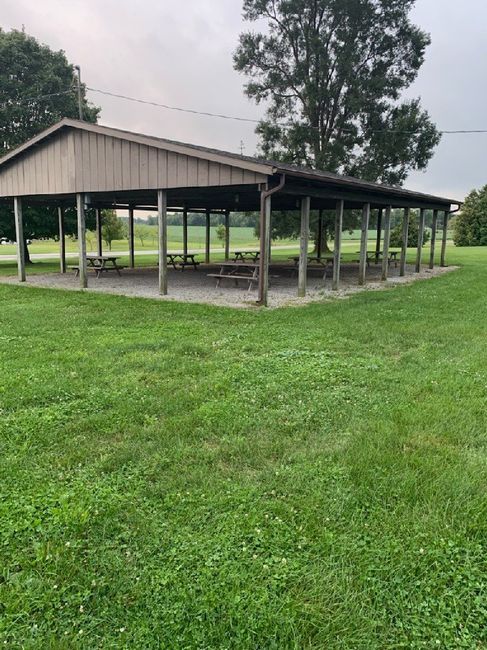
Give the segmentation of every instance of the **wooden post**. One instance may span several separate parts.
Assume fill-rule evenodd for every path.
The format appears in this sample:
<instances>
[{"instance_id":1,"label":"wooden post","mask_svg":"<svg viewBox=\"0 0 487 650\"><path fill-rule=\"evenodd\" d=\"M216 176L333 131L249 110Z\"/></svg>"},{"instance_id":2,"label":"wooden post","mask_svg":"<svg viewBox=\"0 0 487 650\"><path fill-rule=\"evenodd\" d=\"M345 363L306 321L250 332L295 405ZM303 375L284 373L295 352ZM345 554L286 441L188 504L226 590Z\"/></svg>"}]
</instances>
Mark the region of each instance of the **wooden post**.
<instances>
[{"instance_id":1,"label":"wooden post","mask_svg":"<svg viewBox=\"0 0 487 650\"><path fill-rule=\"evenodd\" d=\"M101 210L96 208L95 212L96 224L97 248L97 253L100 257L103 253L103 248L102 227Z\"/></svg>"},{"instance_id":2,"label":"wooden post","mask_svg":"<svg viewBox=\"0 0 487 650\"><path fill-rule=\"evenodd\" d=\"M438 210L434 210L433 212L432 227L430 245L430 249L429 268L432 269L434 268L435 249L436 241L436 236L438 216Z\"/></svg>"},{"instance_id":3,"label":"wooden post","mask_svg":"<svg viewBox=\"0 0 487 650\"><path fill-rule=\"evenodd\" d=\"M336 204L335 230L333 270L332 289L334 290L338 290L340 281L341 249L342 231L343 220L344 201L339 199Z\"/></svg>"},{"instance_id":4,"label":"wooden post","mask_svg":"<svg viewBox=\"0 0 487 650\"><path fill-rule=\"evenodd\" d=\"M379 208L377 218L377 234L376 239L375 256L375 260L376 264L378 263L379 255L381 247L381 240L382 220L382 216L383 210Z\"/></svg>"},{"instance_id":5,"label":"wooden post","mask_svg":"<svg viewBox=\"0 0 487 650\"><path fill-rule=\"evenodd\" d=\"M129 205L128 218L128 233L129 255L129 267L134 269L135 263L134 230L134 207Z\"/></svg>"},{"instance_id":6,"label":"wooden post","mask_svg":"<svg viewBox=\"0 0 487 650\"><path fill-rule=\"evenodd\" d=\"M79 259L78 263L79 271L80 288L87 288L88 285L87 280L87 269L86 246L86 234L85 213L84 204L85 196L81 193L76 194L77 210L78 236Z\"/></svg>"},{"instance_id":7,"label":"wooden post","mask_svg":"<svg viewBox=\"0 0 487 650\"><path fill-rule=\"evenodd\" d=\"M425 216L425 209L420 209L418 229L418 239L416 260L415 271L418 274L421 270L422 252L424 232Z\"/></svg>"},{"instance_id":8,"label":"wooden post","mask_svg":"<svg viewBox=\"0 0 487 650\"><path fill-rule=\"evenodd\" d=\"M319 210L318 223L318 237L316 249L316 254L318 258L321 258L322 250L323 225L323 210L321 209Z\"/></svg>"},{"instance_id":9,"label":"wooden post","mask_svg":"<svg viewBox=\"0 0 487 650\"><path fill-rule=\"evenodd\" d=\"M230 256L230 213L227 209L225 212L225 244L224 242L225 250L225 260L228 260Z\"/></svg>"},{"instance_id":10,"label":"wooden post","mask_svg":"<svg viewBox=\"0 0 487 650\"><path fill-rule=\"evenodd\" d=\"M167 192L163 190L158 190L158 235L159 239L158 243L159 253L159 295L167 295Z\"/></svg>"},{"instance_id":11,"label":"wooden post","mask_svg":"<svg viewBox=\"0 0 487 650\"><path fill-rule=\"evenodd\" d=\"M66 253L65 230L64 207L60 206L58 209L59 236L60 254L60 272L64 274L66 271Z\"/></svg>"},{"instance_id":12,"label":"wooden post","mask_svg":"<svg viewBox=\"0 0 487 650\"><path fill-rule=\"evenodd\" d=\"M183 211L183 222L182 220L183 228L183 251L184 255L188 255L188 229L187 214L187 210L186 207Z\"/></svg>"},{"instance_id":13,"label":"wooden post","mask_svg":"<svg viewBox=\"0 0 487 650\"><path fill-rule=\"evenodd\" d=\"M363 205L362 213L361 236L359 270L359 285L363 286L365 283L367 260L368 231L370 212L370 204L368 203Z\"/></svg>"},{"instance_id":14,"label":"wooden post","mask_svg":"<svg viewBox=\"0 0 487 650\"><path fill-rule=\"evenodd\" d=\"M15 197L14 200L15 227L16 231L17 257L18 273L18 278L19 282L26 282L25 261L25 245L23 227L23 222L22 199L19 197Z\"/></svg>"},{"instance_id":15,"label":"wooden post","mask_svg":"<svg viewBox=\"0 0 487 650\"><path fill-rule=\"evenodd\" d=\"M310 197L303 197L301 200L301 221L300 244L300 251L298 273L298 297L304 297L306 294L307 276L308 256L309 234L310 199Z\"/></svg>"},{"instance_id":16,"label":"wooden post","mask_svg":"<svg viewBox=\"0 0 487 650\"><path fill-rule=\"evenodd\" d=\"M447 237L448 225L449 211L445 209L443 219L443 226L442 241L441 250L440 267L446 267L446 255Z\"/></svg>"},{"instance_id":17,"label":"wooden post","mask_svg":"<svg viewBox=\"0 0 487 650\"><path fill-rule=\"evenodd\" d=\"M268 298L269 263L270 243L271 204L271 196L266 196L264 189L261 193L260 224L260 246L259 269L258 304L267 306Z\"/></svg>"},{"instance_id":18,"label":"wooden post","mask_svg":"<svg viewBox=\"0 0 487 650\"><path fill-rule=\"evenodd\" d=\"M391 206L388 206L385 211L384 230L383 244L382 267L381 280L386 281L388 277L389 263L389 252L390 232L391 210Z\"/></svg>"},{"instance_id":19,"label":"wooden post","mask_svg":"<svg viewBox=\"0 0 487 650\"><path fill-rule=\"evenodd\" d=\"M410 208L405 208L403 218L402 239L402 243L400 261L400 275L401 277L405 276L406 272L406 262L408 242L408 235L410 212Z\"/></svg>"},{"instance_id":20,"label":"wooden post","mask_svg":"<svg viewBox=\"0 0 487 650\"><path fill-rule=\"evenodd\" d=\"M210 263L210 237L211 233L210 224L210 211L208 208L206 211L206 228L205 255L205 263L208 264Z\"/></svg>"}]
</instances>

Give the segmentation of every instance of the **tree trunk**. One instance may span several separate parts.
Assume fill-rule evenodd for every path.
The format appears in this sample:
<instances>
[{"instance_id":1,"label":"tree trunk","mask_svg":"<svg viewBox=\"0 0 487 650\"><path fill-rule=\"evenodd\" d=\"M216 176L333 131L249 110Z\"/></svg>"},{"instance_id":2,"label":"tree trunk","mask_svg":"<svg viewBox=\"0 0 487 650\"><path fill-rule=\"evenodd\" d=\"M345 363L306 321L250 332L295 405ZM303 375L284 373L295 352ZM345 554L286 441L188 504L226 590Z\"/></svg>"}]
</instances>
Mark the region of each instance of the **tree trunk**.
<instances>
[{"instance_id":1,"label":"tree trunk","mask_svg":"<svg viewBox=\"0 0 487 650\"><path fill-rule=\"evenodd\" d=\"M330 253L331 251L328 245L328 229L327 225L323 222L322 232L321 253ZM315 253L319 250L318 243L318 229L314 234L314 251Z\"/></svg>"}]
</instances>

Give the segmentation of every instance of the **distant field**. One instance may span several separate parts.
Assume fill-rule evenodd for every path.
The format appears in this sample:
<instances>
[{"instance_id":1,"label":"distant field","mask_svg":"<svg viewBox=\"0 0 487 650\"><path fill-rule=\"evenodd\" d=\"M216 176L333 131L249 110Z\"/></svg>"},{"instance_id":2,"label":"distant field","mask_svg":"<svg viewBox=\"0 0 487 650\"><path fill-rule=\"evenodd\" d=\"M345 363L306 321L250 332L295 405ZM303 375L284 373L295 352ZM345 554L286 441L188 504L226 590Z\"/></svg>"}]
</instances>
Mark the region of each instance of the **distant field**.
<instances>
[{"instance_id":1,"label":"distant field","mask_svg":"<svg viewBox=\"0 0 487 650\"><path fill-rule=\"evenodd\" d=\"M232 249L238 248L255 247L259 245L259 240L255 236L253 227L236 227L230 229L230 245ZM190 249L205 249L205 226L189 226L188 231L188 245ZM53 240L40 240L32 243L29 247L30 253L57 253L59 249L59 243ZM182 248L182 226L168 226L168 246L170 250L177 250ZM142 242L136 238L135 243L135 248L140 251L157 249L157 226L148 226L154 234ZM346 230L343 234L343 241L360 241L360 230L355 230L351 233ZM112 251L128 251L127 239L112 242ZM223 242L217 237L216 228L212 227L210 243L213 248L223 247ZM274 241L275 246L299 245L297 239L283 239ZM0 250L0 255L15 254L15 245L1 245ZM77 252L77 241L67 238L67 252ZM94 251L96 246L93 238L87 237L87 251ZM376 234L375 230L369 230L369 240L375 240Z\"/></svg>"}]
</instances>

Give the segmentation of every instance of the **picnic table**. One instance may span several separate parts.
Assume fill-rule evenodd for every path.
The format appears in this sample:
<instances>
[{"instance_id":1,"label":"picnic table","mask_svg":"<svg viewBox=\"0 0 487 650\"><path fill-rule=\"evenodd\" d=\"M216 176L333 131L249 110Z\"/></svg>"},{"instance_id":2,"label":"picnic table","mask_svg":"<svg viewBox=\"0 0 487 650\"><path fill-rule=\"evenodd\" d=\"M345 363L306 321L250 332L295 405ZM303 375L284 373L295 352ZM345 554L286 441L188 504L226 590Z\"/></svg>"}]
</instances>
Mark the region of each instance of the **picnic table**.
<instances>
[{"instance_id":1,"label":"picnic table","mask_svg":"<svg viewBox=\"0 0 487 650\"><path fill-rule=\"evenodd\" d=\"M121 277L120 270L124 269L125 267L118 264L117 261L121 257L116 255L98 255L90 254L86 256L87 266L87 270L92 270L96 273L96 277L99 278L103 272L115 271ZM70 266L70 268L75 271L75 277L79 276L80 271L79 266Z\"/></svg>"},{"instance_id":2,"label":"picnic table","mask_svg":"<svg viewBox=\"0 0 487 650\"><path fill-rule=\"evenodd\" d=\"M332 267L334 261L332 256L325 257L309 256L307 257L308 268L314 268L323 269L323 280L326 280L326 273L329 266ZM294 270L296 273L299 266L300 256L293 256L288 259L294 260Z\"/></svg>"},{"instance_id":3,"label":"picnic table","mask_svg":"<svg viewBox=\"0 0 487 650\"><path fill-rule=\"evenodd\" d=\"M368 267L370 264L373 261L377 264L382 260L383 256L383 251L367 251L366 256L366 261ZM388 258L389 263L394 263L397 269L398 260L397 258L401 251L389 251ZM361 253L358 250L357 253Z\"/></svg>"},{"instance_id":4,"label":"picnic table","mask_svg":"<svg viewBox=\"0 0 487 650\"><path fill-rule=\"evenodd\" d=\"M236 261L228 261L219 263L220 268L219 273L212 273L208 274L208 277L216 278L216 288L219 288L222 280L227 279L234 280L237 287L240 279L248 282L248 292L252 289L254 283L258 282L259 276L259 264L254 262Z\"/></svg>"},{"instance_id":5,"label":"picnic table","mask_svg":"<svg viewBox=\"0 0 487 650\"><path fill-rule=\"evenodd\" d=\"M243 262L248 261L252 261L256 262L259 259L260 253L259 251L234 251L234 261L241 261Z\"/></svg>"},{"instance_id":6,"label":"picnic table","mask_svg":"<svg viewBox=\"0 0 487 650\"><path fill-rule=\"evenodd\" d=\"M168 253L167 258L169 262L173 266L174 270L179 270L184 271L186 266L192 266L196 271L200 262L195 260L196 254L180 254Z\"/></svg>"}]
</instances>

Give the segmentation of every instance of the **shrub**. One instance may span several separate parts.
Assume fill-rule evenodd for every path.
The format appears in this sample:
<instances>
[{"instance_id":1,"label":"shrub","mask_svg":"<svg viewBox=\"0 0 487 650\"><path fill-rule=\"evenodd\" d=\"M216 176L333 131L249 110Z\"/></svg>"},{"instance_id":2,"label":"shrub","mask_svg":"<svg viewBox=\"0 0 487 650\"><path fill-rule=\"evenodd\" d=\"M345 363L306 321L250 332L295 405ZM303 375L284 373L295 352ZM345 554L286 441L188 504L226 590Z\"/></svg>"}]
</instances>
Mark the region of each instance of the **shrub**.
<instances>
[{"instance_id":1,"label":"shrub","mask_svg":"<svg viewBox=\"0 0 487 650\"><path fill-rule=\"evenodd\" d=\"M466 198L461 211L455 219L453 240L456 246L482 246L487 245L487 184L481 190L473 190Z\"/></svg>"},{"instance_id":2,"label":"shrub","mask_svg":"<svg viewBox=\"0 0 487 650\"><path fill-rule=\"evenodd\" d=\"M418 239L419 229L416 215L411 212L409 217L408 236L407 246L410 248L415 248L418 244ZM402 248L402 221L392 229L390 237L390 246L394 248ZM425 229L423 233L423 245L429 241L430 237L430 233Z\"/></svg>"}]
</instances>

